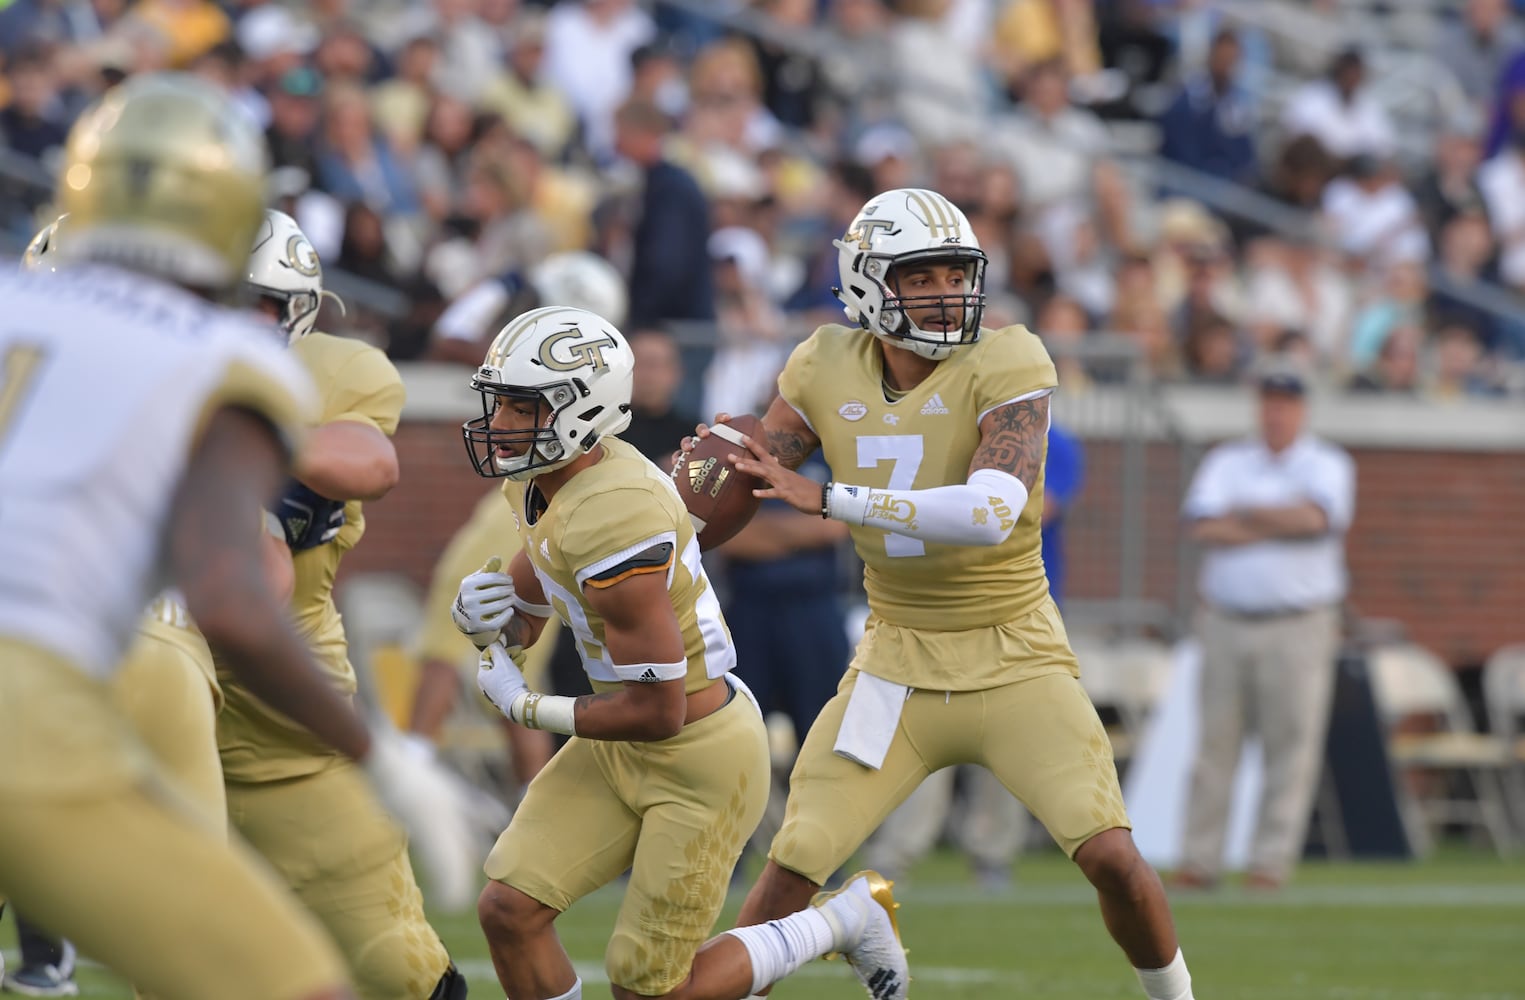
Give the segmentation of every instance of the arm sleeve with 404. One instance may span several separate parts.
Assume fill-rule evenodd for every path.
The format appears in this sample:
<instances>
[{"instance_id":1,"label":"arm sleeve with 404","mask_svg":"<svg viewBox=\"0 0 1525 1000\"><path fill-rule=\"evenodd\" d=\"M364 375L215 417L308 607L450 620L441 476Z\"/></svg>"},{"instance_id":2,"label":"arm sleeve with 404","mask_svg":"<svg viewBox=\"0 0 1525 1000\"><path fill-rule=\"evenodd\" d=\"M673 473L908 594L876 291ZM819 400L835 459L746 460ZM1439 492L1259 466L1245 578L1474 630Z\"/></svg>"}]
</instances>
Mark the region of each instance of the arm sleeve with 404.
<instances>
[{"instance_id":1,"label":"arm sleeve with 404","mask_svg":"<svg viewBox=\"0 0 1525 1000\"><path fill-rule=\"evenodd\" d=\"M280 522L288 546L295 553L334 541L345 522L344 501L329 499L318 494L294 478L288 482L276 505L275 513Z\"/></svg>"}]
</instances>

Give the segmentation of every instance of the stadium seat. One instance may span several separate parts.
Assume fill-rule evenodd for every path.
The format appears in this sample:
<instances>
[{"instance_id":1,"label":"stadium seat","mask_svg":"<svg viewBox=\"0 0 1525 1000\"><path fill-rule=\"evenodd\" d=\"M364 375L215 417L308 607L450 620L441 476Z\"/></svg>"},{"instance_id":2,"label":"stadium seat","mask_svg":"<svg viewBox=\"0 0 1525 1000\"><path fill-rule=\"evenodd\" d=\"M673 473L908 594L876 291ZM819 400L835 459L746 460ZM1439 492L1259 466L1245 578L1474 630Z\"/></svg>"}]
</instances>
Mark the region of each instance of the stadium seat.
<instances>
[{"instance_id":1,"label":"stadium seat","mask_svg":"<svg viewBox=\"0 0 1525 1000\"><path fill-rule=\"evenodd\" d=\"M1485 832L1500 855L1512 850L1514 839L1506 810L1502 778L1509 761L1502 742L1478 731L1453 672L1431 652L1415 644L1399 643L1376 647L1368 654L1378 707L1388 732L1389 752L1395 763L1408 774L1431 775L1437 780L1415 782L1415 792L1427 824L1433 832L1449 824L1460 824ZM1470 795L1457 793L1454 778L1464 774L1471 786ZM1418 731L1402 731L1401 724L1422 719L1430 728Z\"/></svg>"}]
</instances>

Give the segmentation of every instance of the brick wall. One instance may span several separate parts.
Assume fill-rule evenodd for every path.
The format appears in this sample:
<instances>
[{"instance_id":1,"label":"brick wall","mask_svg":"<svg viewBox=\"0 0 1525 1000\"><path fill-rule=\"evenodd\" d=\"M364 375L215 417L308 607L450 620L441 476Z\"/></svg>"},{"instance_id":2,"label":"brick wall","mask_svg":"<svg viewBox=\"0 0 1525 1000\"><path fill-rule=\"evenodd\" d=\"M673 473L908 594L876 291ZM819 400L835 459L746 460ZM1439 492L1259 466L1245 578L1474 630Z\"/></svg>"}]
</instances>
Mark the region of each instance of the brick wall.
<instances>
[{"instance_id":1,"label":"brick wall","mask_svg":"<svg viewBox=\"0 0 1525 1000\"><path fill-rule=\"evenodd\" d=\"M1503 643L1525 641L1525 457L1513 451L1432 451L1351 446L1358 470L1357 514L1349 545L1354 604L1363 616L1401 620L1414 638L1456 664L1477 662ZM368 530L363 544L345 560L345 572L399 571L425 584L435 557L481 495L492 486L470 471L456 421L409 422L396 435L403 466L403 483L386 499L368 506ZM1122 493L1119 445L1105 440L1088 440L1087 485L1069 528L1071 597L1107 598L1117 594ZM1181 456L1174 446L1154 443L1147 448L1145 506L1145 596L1173 605L1177 594L1179 549L1176 516L1181 486Z\"/></svg>"}]
</instances>

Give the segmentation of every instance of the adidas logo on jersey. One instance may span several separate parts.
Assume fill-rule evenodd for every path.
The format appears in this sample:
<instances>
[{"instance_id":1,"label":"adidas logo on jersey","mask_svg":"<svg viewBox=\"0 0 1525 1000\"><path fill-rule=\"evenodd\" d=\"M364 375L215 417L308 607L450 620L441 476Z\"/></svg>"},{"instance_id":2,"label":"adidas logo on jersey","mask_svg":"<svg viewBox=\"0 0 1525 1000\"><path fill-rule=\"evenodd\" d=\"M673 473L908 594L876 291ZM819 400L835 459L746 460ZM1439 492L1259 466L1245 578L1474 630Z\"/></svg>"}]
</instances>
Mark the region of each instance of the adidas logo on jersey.
<instances>
[{"instance_id":1,"label":"adidas logo on jersey","mask_svg":"<svg viewBox=\"0 0 1525 1000\"><path fill-rule=\"evenodd\" d=\"M939 394L934 393L932 397L925 403L919 412L922 415L945 415L950 413L949 409L944 403Z\"/></svg>"},{"instance_id":2,"label":"adidas logo on jersey","mask_svg":"<svg viewBox=\"0 0 1525 1000\"><path fill-rule=\"evenodd\" d=\"M547 540L542 539L540 546L540 551L542 558L548 562L550 561L549 549Z\"/></svg>"}]
</instances>

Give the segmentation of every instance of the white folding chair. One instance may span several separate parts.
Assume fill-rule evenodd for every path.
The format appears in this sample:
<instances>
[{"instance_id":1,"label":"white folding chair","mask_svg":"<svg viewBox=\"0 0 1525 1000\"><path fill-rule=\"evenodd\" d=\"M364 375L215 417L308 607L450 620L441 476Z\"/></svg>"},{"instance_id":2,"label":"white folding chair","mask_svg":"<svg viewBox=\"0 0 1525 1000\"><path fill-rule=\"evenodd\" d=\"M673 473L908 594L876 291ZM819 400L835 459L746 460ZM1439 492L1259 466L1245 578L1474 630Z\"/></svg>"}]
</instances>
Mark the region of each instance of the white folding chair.
<instances>
[{"instance_id":1,"label":"white folding chair","mask_svg":"<svg viewBox=\"0 0 1525 1000\"><path fill-rule=\"evenodd\" d=\"M1484 667L1483 686L1491 734L1500 744L1506 760L1502 776L1505 796L1518 831L1525 832L1525 721L1525 656L1525 644L1515 644L1500 648L1488 660Z\"/></svg>"},{"instance_id":2,"label":"white folding chair","mask_svg":"<svg viewBox=\"0 0 1525 1000\"><path fill-rule=\"evenodd\" d=\"M1404 771L1431 773L1443 779L1421 786L1419 804L1428 825L1433 829L1451 823L1463 824L1486 833L1500 855L1510 852L1514 843L1504 798L1502 774L1508 761L1500 742L1478 731L1452 670L1426 649L1411 643L1376 646L1368 655L1377 704L1388 732L1389 753ZM1397 732L1398 724L1416 717L1427 718L1435 728L1429 731ZM1471 786L1471 796L1457 794L1453 778L1464 774Z\"/></svg>"}]
</instances>

